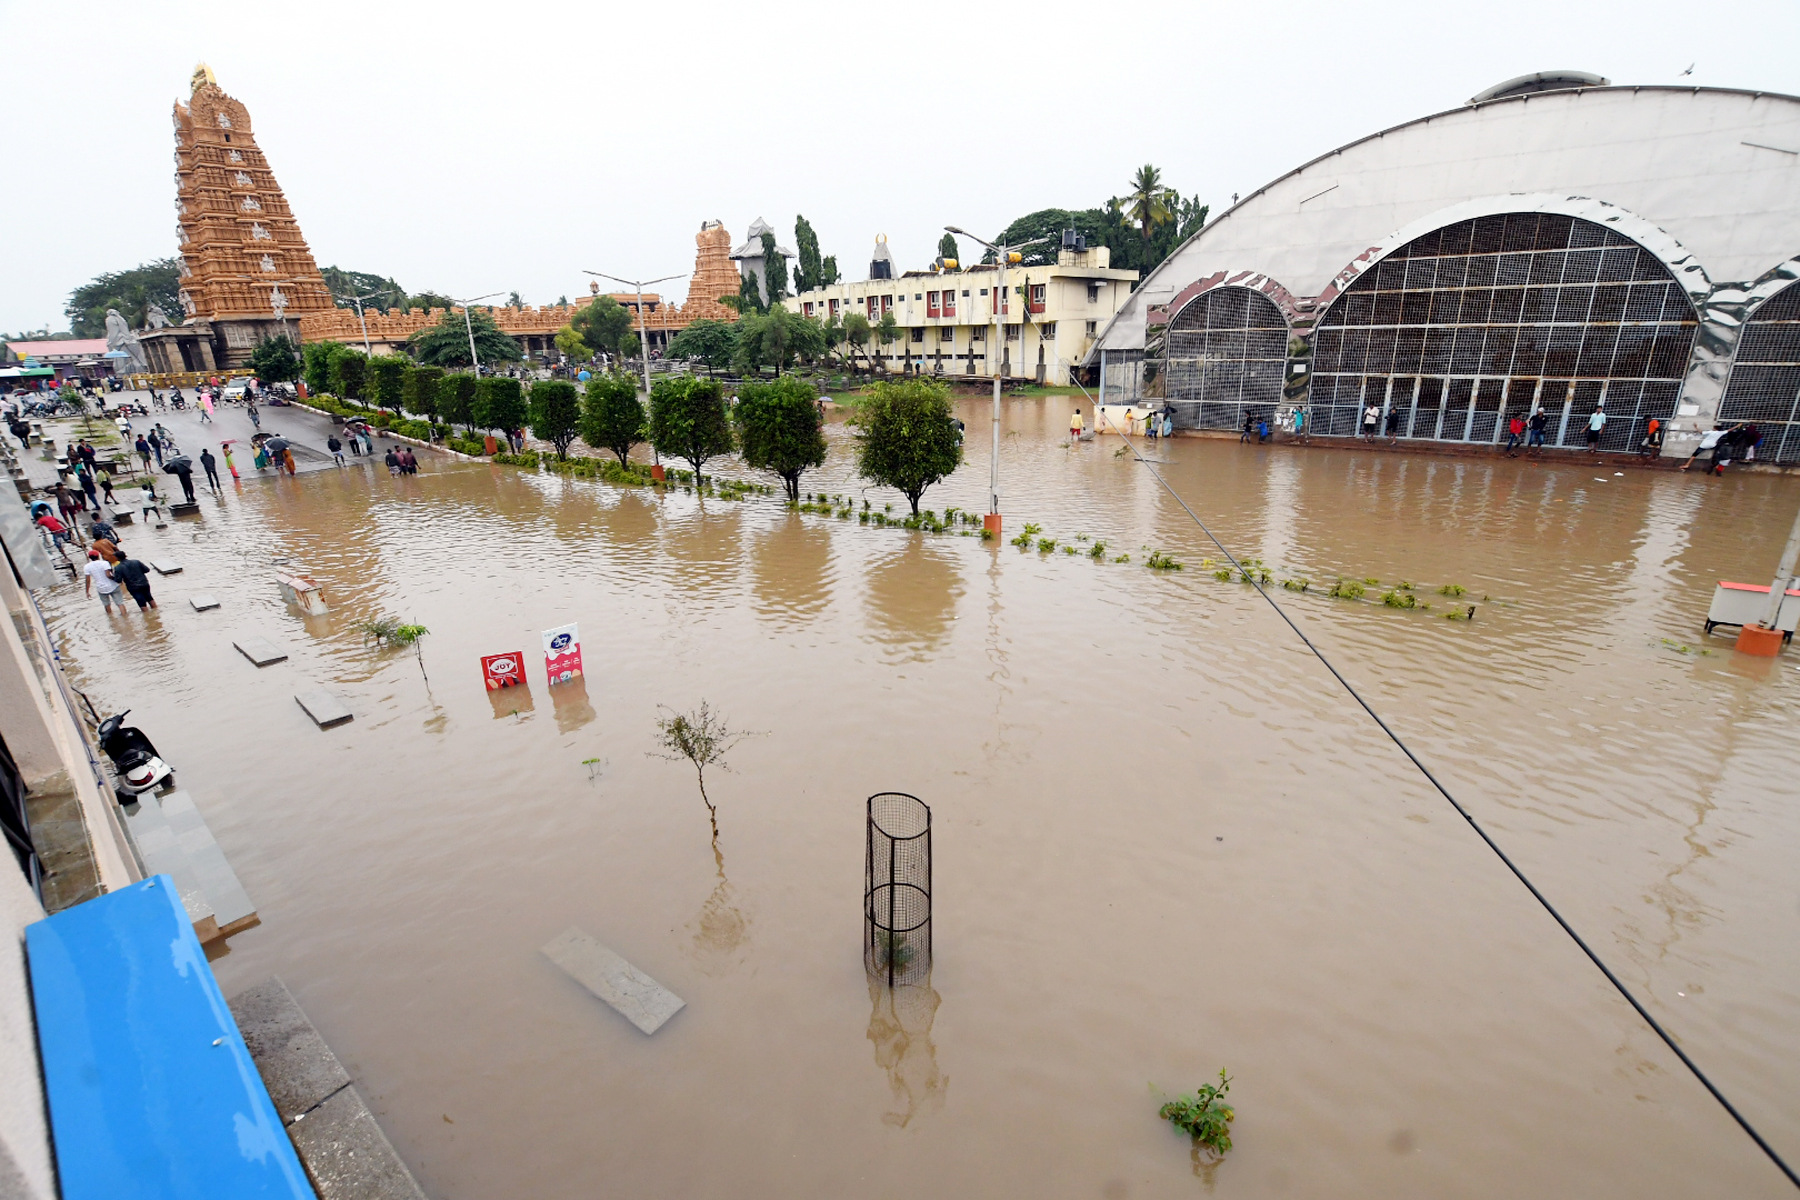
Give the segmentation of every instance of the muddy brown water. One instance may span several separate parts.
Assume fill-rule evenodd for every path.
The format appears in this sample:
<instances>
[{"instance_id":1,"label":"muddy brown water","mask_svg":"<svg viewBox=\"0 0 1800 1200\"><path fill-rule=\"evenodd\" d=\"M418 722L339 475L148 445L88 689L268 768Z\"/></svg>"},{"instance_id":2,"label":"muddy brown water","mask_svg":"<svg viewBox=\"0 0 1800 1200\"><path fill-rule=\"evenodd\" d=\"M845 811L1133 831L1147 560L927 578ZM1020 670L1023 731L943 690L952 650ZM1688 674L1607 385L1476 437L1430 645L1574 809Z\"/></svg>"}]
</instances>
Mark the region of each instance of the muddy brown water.
<instances>
[{"instance_id":1,"label":"muddy brown water","mask_svg":"<svg viewBox=\"0 0 1800 1200\"><path fill-rule=\"evenodd\" d=\"M398 481L369 470L243 483L197 521L124 532L128 548L180 557L186 573L156 580L163 615L112 621L65 585L45 605L79 685L150 732L195 796L263 917L214 966L227 993L280 973L350 1069L433 1197L748 1196L1786 1196L1790 1187L1249 588L1213 579L1203 536L1114 439L1064 450L1065 400L1012 403L1002 453L1008 537L1030 520L1056 538L1099 537L1129 565L787 513L772 496L734 504L461 463ZM1698 630L1715 578L1763 580L1800 499L1797 481L1177 441L1157 448L1167 477L1232 547L1313 588L1277 595L1777 1146L1800 1159L1800 817L1795 816L1797 659L1749 662ZM935 812L935 966L930 987L891 995L867 984L860 956L864 799L890 788L919 794ZM689 1007L648 1039L544 961L537 947L578 924L685 998ZM708 780L722 831L716 858L691 769L650 756L657 704L688 708L705 699L753 733ZM1210 1167L1156 1116L1159 1091L1186 1091L1224 1067L1232 1073L1236 1149ZM970 462L925 503L983 508L987 476L986 405L969 404ZM1413 581L1433 612L1401 612L1320 594L1336 575ZM578 619L588 673L581 685L545 687L538 631ZM366 649L352 623L386 611L429 626L422 657ZM333 613L306 620L280 602L270 572L279 556L325 583ZM291 698L304 681L344 694L356 721L321 734ZM477 657L518 649L534 667L528 691L489 697ZM237 632L273 637L293 658L258 672L230 648ZM837 426L830 464L806 486L862 496ZM1445 621L1444 583L1467 587L1475 621ZM1184 561L1180 574L1145 570L1147 546ZM184 605L200 589L223 602L202 615Z\"/></svg>"}]
</instances>

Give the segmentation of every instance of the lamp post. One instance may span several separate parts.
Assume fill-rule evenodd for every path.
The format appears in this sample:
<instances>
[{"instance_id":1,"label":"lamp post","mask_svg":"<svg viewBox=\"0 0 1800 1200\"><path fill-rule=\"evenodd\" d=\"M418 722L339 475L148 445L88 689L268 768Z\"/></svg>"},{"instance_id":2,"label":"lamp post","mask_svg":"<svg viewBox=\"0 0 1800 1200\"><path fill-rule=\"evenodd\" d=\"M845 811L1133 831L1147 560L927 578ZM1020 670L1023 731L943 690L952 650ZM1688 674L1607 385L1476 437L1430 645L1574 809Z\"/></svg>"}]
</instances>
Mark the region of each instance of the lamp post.
<instances>
[{"instance_id":1,"label":"lamp post","mask_svg":"<svg viewBox=\"0 0 1800 1200\"><path fill-rule=\"evenodd\" d=\"M997 542L1001 533L999 466L1001 431L1001 394L1000 355L1004 353L1001 301L1005 294L1006 269L1018 250L1050 238L1038 238L1012 246L998 246L955 226L945 226L946 232L969 238L993 251L995 255L996 280L990 296L990 307L994 328L993 357L990 369L993 381L992 410L992 438L990 472L990 509L984 520L984 528Z\"/></svg>"},{"instance_id":2,"label":"lamp post","mask_svg":"<svg viewBox=\"0 0 1800 1200\"><path fill-rule=\"evenodd\" d=\"M472 331L472 320L470 316L470 305L481 300L490 299L503 293L496 292L466 300L454 301L463 306L465 314L465 325L471 353L472 365L472 372L479 378L479 362Z\"/></svg>"},{"instance_id":3,"label":"lamp post","mask_svg":"<svg viewBox=\"0 0 1800 1200\"><path fill-rule=\"evenodd\" d=\"M675 275L647 281L628 280L602 273L584 269L584 273L623 284L635 288L637 297L637 312L639 323L643 381L646 403L648 403L651 389L646 321L643 297L645 287L683 277ZM658 479L663 478L659 452L652 442L653 460L653 472Z\"/></svg>"},{"instance_id":4,"label":"lamp post","mask_svg":"<svg viewBox=\"0 0 1800 1200\"><path fill-rule=\"evenodd\" d=\"M334 294L334 300L353 303L358 313L365 345L365 354L372 357L372 351L367 330L363 306L364 301L392 294L386 289L362 295L348 296L338 296Z\"/></svg>"}]
</instances>

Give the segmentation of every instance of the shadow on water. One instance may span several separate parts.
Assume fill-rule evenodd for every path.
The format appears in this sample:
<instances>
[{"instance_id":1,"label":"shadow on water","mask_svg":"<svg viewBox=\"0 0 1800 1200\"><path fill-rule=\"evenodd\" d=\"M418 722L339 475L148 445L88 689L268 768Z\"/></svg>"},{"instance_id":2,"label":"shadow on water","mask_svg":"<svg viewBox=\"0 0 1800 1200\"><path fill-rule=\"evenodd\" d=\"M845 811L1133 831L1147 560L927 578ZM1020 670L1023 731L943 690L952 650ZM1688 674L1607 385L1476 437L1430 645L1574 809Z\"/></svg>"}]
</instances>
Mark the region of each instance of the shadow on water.
<instances>
[{"instance_id":1,"label":"shadow on water","mask_svg":"<svg viewBox=\"0 0 1800 1200\"><path fill-rule=\"evenodd\" d=\"M867 1037L874 1047L876 1064L887 1074L895 1110L883 1114L882 1122L903 1129L922 1112L941 1109L949 1079L939 1069L931 1033L941 996L928 983L890 988L872 978L868 980L872 1008Z\"/></svg>"},{"instance_id":2,"label":"shadow on water","mask_svg":"<svg viewBox=\"0 0 1800 1200\"><path fill-rule=\"evenodd\" d=\"M828 530L811 526L796 517L755 536L750 552L757 615L785 624L799 625L823 611L830 601L832 578L830 573L832 536Z\"/></svg>"}]
</instances>

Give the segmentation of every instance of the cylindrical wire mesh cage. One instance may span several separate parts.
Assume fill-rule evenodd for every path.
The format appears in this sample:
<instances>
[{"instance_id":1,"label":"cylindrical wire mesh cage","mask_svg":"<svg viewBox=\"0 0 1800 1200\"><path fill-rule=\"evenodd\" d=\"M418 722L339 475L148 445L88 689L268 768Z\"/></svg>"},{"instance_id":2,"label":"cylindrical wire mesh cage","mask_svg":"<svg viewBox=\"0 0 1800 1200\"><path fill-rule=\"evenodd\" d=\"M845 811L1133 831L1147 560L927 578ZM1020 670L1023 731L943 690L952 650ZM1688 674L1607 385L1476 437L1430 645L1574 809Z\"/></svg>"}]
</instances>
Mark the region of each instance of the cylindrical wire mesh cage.
<instances>
[{"instance_id":1,"label":"cylindrical wire mesh cage","mask_svg":"<svg viewBox=\"0 0 1800 1200\"><path fill-rule=\"evenodd\" d=\"M915 797L901 793L879 793L868 798L865 897L865 963L869 972L891 986L921 982L929 976L931 962L931 809Z\"/></svg>"}]
</instances>

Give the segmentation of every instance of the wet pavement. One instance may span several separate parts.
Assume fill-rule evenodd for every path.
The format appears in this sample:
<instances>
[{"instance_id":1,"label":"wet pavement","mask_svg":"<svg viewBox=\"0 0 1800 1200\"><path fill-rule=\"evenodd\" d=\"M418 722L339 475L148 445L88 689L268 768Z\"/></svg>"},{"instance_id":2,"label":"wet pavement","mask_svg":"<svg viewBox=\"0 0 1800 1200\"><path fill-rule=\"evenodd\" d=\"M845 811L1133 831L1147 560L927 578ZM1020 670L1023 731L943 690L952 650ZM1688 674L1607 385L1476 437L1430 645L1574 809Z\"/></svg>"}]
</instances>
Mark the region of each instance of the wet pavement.
<instances>
[{"instance_id":1,"label":"wet pavement","mask_svg":"<svg viewBox=\"0 0 1800 1200\"><path fill-rule=\"evenodd\" d=\"M102 707L130 707L194 796L264 920L214 965L227 994L279 972L342 1059L427 1193L437 1197L647 1195L1395 1196L1784 1196L1789 1186L1248 586L1215 578L1217 551L1115 438L1064 449L1065 402L1010 402L1002 453L1008 540L1032 521L1054 549L903 531L785 511L773 496L732 503L434 458L402 480L373 465L232 484L196 518L126 535L183 558L157 617L108 618L67 585L41 600L78 682ZM1764 476L1698 477L1513 460L1468 461L1178 439L1157 449L1167 479L1234 550L1267 563L1280 601L1778 1147L1800 1157L1799 815L1793 803L1798 659L1746 661L1699 631L1714 581L1767 576L1800 499L1800 481ZM890 994L866 982L860 952L865 797L907 790L934 807L934 969L929 986ZM538 947L575 924L688 1002L649 1039L543 959ZM658 704L687 710L705 699L751 734L706 781L722 830L716 855L691 768L652 757ZM1186 1091L1230 1069L1236 1150L1209 1167L1157 1117L1158 1091ZM987 405L965 403L970 460L924 504L985 507ZM585 679L547 689L538 631L580 621ZM833 423L831 460L802 487L904 507L852 478L848 430ZM386 613L428 626L421 655L370 648L356 623ZM333 612L303 618L274 589L276 566L320 579ZM309 684L344 695L356 719L322 733L292 699ZM530 665L528 689L486 693L478 657L517 650ZM270 637L292 657L259 671L231 647L243 633ZM1340 577L1366 587L1360 601L1325 594ZM193 613L186 591L213 592L222 608ZM1390 589L1432 609L1384 607ZM1185 569L1147 570L1152 550Z\"/></svg>"}]
</instances>

